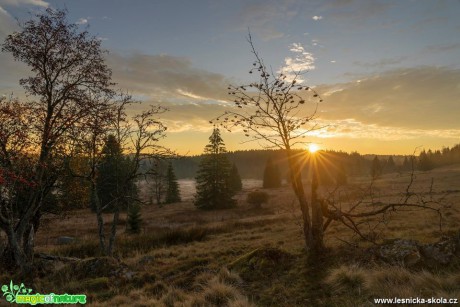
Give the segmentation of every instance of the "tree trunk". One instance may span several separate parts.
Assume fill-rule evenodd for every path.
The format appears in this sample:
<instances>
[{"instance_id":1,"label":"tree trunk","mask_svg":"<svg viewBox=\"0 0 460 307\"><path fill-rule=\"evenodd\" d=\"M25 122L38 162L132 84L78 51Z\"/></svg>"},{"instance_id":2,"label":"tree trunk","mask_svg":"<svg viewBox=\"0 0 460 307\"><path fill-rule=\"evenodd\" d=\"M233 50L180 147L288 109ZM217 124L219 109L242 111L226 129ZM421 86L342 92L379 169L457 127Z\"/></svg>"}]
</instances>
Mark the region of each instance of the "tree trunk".
<instances>
[{"instance_id":1,"label":"tree trunk","mask_svg":"<svg viewBox=\"0 0 460 307\"><path fill-rule=\"evenodd\" d=\"M22 242L21 238L17 236L11 224L6 230L8 240L8 244L3 253L2 258L3 266L7 269L11 269L15 267L19 268L21 272L25 272L28 266L27 265L24 253L21 248Z\"/></svg>"},{"instance_id":2,"label":"tree trunk","mask_svg":"<svg viewBox=\"0 0 460 307\"><path fill-rule=\"evenodd\" d=\"M310 216L310 207L307 201L302 180L301 166L288 148L288 161L291 174L291 184L299 203L302 214L303 230L307 251L308 251L315 255L321 252L323 248L323 235L322 212L316 195L317 181L314 189L315 195L314 199L312 194L312 216ZM313 185L312 187L312 191L313 193Z\"/></svg>"},{"instance_id":3,"label":"tree trunk","mask_svg":"<svg viewBox=\"0 0 460 307\"><path fill-rule=\"evenodd\" d=\"M119 219L120 211L119 205L117 200L115 208L115 210L112 223L110 236L109 243L107 250L107 256L113 256L113 252L115 243L117 228L118 223Z\"/></svg>"},{"instance_id":4,"label":"tree trunk","mask_svg":"<svg viewBox=\"0 0 460 307\"><path fill-rule=\"evenodd\" d=\"M104 230L104 224L101 205L97 194L97 190L94 181L91 181L91 205L94 210L95 208L98 227L98 230L99 244L102 255L106 253L105 235Z\"/></svg>"},{"instance_id":5,"label":"tree trunk","mask_svg":"<svg viewBox=\"0 0 460 307\"><path fill-rule=\"evenodd\" d=\"M313 250L318 253L324 249L323 238L323 214L321 204L318 199L317 193L318 183L318 177L317 170L313 169L313 173L311 191L312 220L312 229L313 243L314 247Z\"/></svg>"},{"instance_id":6,"label":"tree trunk","mask_svg":"<svg viewBox=\"0 0 460 307\"><path fill-rule=\"evenodd\" d=\"M24 235L23 242L23 249L25 258L27 262L31 263L33 262L34 246L35 229L33 223L27 230Z\"/></svg>"}]
</instances>

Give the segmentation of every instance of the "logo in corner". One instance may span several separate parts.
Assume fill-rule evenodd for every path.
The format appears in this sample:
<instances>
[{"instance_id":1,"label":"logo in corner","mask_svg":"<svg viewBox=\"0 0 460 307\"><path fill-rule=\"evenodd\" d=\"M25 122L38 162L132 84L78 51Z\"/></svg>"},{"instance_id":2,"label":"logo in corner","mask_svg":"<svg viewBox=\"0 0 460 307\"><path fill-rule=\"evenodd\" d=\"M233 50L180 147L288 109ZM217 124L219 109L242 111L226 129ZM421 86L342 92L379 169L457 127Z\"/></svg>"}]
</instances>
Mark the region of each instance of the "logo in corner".
<instances>
[{"instance_id":1,"label":"logo in corner","mask_svg":"<svg viewBox=\"0 0 460 307\"><path fill-rule=\"evenodd\" d=\"M7 302L11 303L36 305L37 304L86 304L86 295L82 294L70 295L72 294L56 294L52 293L48 294L39 294L41 293L32 294L32 289L27 287L22 283L19 285L15 285L12 280L11 280L9 285L3 285L1 289L5 298Z\"/></svg>"},{"instance_id":2,"label":"logo in corner","mask_svg":"<svg viewBox=\"0 0 460 307\"><path fill-rule=\"evenodd\" d=\"M30 294L33 290L29 288L26 288L24 284L22 283L18 286L19 285L14 285L12 281L11 280L9 286L4 284L1 288L3 295L7 301L11 303L15 303L16 301L16 296L21 294L25 295L26 294Z\"/></svg>"}]
</instances>

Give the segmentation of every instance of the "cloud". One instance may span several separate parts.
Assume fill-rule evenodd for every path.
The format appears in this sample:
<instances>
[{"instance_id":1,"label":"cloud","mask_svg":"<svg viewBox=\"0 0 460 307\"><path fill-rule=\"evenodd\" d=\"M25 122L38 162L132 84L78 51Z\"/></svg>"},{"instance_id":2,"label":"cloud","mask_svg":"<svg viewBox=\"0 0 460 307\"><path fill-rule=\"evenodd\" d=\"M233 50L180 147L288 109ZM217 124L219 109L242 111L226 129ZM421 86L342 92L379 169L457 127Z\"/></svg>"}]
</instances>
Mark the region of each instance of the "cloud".
<instances>
[{"instance_id":1,"label":"cloud","mask_svg":"<svg viewBox=\"0 0 460 307\"><path fill-rule=\"evenodd\" d=\"M2 42L4 38L7 34L8 34L15 30L15 26L14 21L10 14L0 5L0 38Z\"/></svg>"},{"instance_id":2,"label":"cloud","mask_svg":"<svg viewBox=\"0 0 460 307\"><path fill-rule=\"evenodd\" d=\"M285 65L278 71L286 75L288 79L293 79L296 73L303 73L315 69L314 63L315 59L312 53L306 51L304 47L299 43L293 43L290 47L290 51L296 55L293 57L285 57ZM304 80L299 76L297 79L298 82L303 82Z\"/></svg>"},{"instance_id":3,"label":"cloud","mask_svg":"<svg viewBox=\"0 0 460 307\"><path fill-rule=\"evenodd\" d=\"M376 125L380 127L397 127L403 129L441 130L455 130L460 129L460 123L457 118L460 113L460 70L427 66L422 67L392 70L354 82L332 86L317 86L318 93L330 93L324 97L325 102L320 105L320 118L330 120L342 120L350 118L367 125ZM334 90L339 87L340 91Z\"/></svg>"},{"instance_id":4,"label":"cloud","mask_svg":"<svg viewBox=\"0 0 460 307\"><path fill-rule=\"evenodd\" d=\"M460 129L408 129L403 127L385 126L374 124L364 123L352 118L347 119L335 120L318 120L316 124L326 128L308 133L309 135L324 138L341 138L364 139L372 139L386 141L388 141L422 139L427 137L434 138L451 139L460 138Z\"/></svg>"},{"instance_id":5,"label":"cloud","mask_svg":"<svg viewBox=\"0 0 460 307\"><path fill-rule=\"evenodd\" d=\"M452 43L450 44L446 44L432 45L426 46L424 50L422 51L425 53L438 53L442 52L455 51L459 49L460 49L460 43Z\"/></svg>"},{"instance_id":6,"label":"cloud","mask_svg":"<svg viewBox=\"0 0 460 307\"><path fill-rule=\"evenodd\" d=\"M48 7L50 4L48 2L41 0L0 0L0 5L12 5L16 6L25 5L32 5L42 7Z\"/></svg>"},{"instance_id":7,"label":"cloud","mask_svg":"<svg viewBox=\"0 0 460 307\"><path fill-rule=\"evenodd\" d=\"M253 1L242 6L236 18L236 26L238 31L246 31L249 27L252 32L260 36L262 40L266 41L283 37L284 33L278 29L278 22L282 21L284 22L289 21L298 14L298 3L294 0L285 0L279 1L273 0L259 1Z\"/></svg>"},{"instance_id":8,"label":"cloud","mask_svg":"<svg viewBox=\"0 0 460 307\"><path fill-rule=\"evenodd\" d=\"M111 53L108 57L108 65L113 68L113 77L120 87L125 88L136 93L144 94L158 101L165 101L163 100L182 102L185 100L196 99L214 101L224 101L228 99L227 92L227 86L231 82L222 75L193 67L192 63L186 58L167 55L156 55L134 54L127 56Z\"/></svg>"},{"instance_id":9,"label":"cloud","mask_svg":"<svg viewBox=\"0 0 460 307\"><path fill-rule=\"evenodd\" d=\"M169 107L170 111L164 115L165 120L168 127L168 131L177 133L186 131L205 132L212 130L212 126L209 121L224 113L227 107L219 104L203 104L199 103L195 104L184 103L182 104L174 104Z\"/></svg>"},{"instance_id":10,"label":"cloud","mask_svg":"<svg viewBox=\"0 0 460 307\"><path fill-rule=\"evenodd\" d=\"M332 0L330 1L318 1L319 7L316 11L318 17L322 16L321 14L327 15L328 21L334 21L340 24L341 27L344 27L345 23L353 25L358 27L362 27L364 21L370 20L374 17L383 14L399 2L381 1L355 0Z\"/></svg>"},{"instance_id":11,"label":"cloud","mask_svg":"<svg viewBox=\"0 0 460 307\"><path fill-rule=\"evenodd\" d=\"M354 64L362 67L369 68L381 68L379 69L385 68L388 66L399 64L408 59L408 57L406 56L399 56L401 57L390 58L386 58L379 60L380 61L370 63L366 62L356 61L352 63Z\"/></svg>"},{"instance_id":12,"label":"cloud","mask_svg":"<svg viewBox=\"0 0 460 307\"><path fill-rule=\"evenodd\" d=\"M17 29L17 23L11 15L7 10L6 7L11 6L31 5L35 6L44 7L48 7L49 3L45 1L41 0L0 0L0 40L3 41L4 37L12 32Z\"/></svg>"},{"instance_id":13,"label":"cloud","mask_svg":"<svg viewBox=\"0 0 460 307\"><path fill-rule=\"evenodd\" d=\"M86 18L81 18L75 23L81 25L86 24L88 23L88 19Z\"/></svg>"},{"instance_id":14,"label":"cloud","mask_svg":"<svg viewBox=\"0 0 460 307\"><path fill-rule=\"evenodd\" d=\"M323 16L318 16L316 15L312 17L313 20L318 21L323 19Z\"/></svg>"}]
</instances>

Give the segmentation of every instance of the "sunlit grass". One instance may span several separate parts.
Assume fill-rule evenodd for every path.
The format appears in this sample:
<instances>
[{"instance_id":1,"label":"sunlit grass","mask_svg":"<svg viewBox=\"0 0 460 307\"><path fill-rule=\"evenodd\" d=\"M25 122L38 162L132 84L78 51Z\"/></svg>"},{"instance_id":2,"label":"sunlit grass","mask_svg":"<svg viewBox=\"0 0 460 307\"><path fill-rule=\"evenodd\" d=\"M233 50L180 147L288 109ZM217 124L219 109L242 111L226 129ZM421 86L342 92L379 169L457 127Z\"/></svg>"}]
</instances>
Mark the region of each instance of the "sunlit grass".
<instances>
[{"instance_id":1,"label":"sunlit grass","mask_svg":"<svg viewBox=\"0 0 460 307\"><path fill-rule=\"evenodd\" d=\"M287 306L360 306L375 297L406 295L415 295L417 290L425 295L458 297L460 276L451 268L416 271L386 265L376 262L362 262L362 255L366 248L351 249L347 243L368 246L339 223L332 223L325 233L326 246L330 249L328 256L315 265L306 262L299 210L295 202L295 197L289 187L266 191L271 195L271 201L259 210L254 210L245 201L245 195L240 196L238 208L208 212L198 212L190 202L160 208L155 206L143 208L143 233L134 237L124 234L124 224L119 225L119 236L116 244L120 261L127 270L136 274L130 279L111 276L87 276L83 273L75 274L70 268L59 271L59 278L52 274L37 283L37 289L43 293L68 289L88 293L90 303L96 306L212 306L218 304L230 306L272 305ZM39 249L44 252L84 257L98 256L95 218L89 211L79 210L68 214L67 220L47 218L46 223L47 232L38 232ZM385 238L411 238L424 242L433 242L441 235L431 213L424 211L396 213L382 233ZM422 191L434 176L437 190L450 191L444 201L453 203L443 225L443 234L455 234L460 226L459 193L455 191L460 175L447 170L417 175L419 183L413 188ZM395 190L405 188L407 176L395 174L383 175L375 185L381 195L395 195ZM80 240L76 244L65 246L57 246L54 239L63 232ZM350 178L350 185L343 188L350 190L352 185L367 181L363 178ZM316 155L323 156L321 149ZM231 266L236 260L239 265Z\"/></svg>"}]
</instances>

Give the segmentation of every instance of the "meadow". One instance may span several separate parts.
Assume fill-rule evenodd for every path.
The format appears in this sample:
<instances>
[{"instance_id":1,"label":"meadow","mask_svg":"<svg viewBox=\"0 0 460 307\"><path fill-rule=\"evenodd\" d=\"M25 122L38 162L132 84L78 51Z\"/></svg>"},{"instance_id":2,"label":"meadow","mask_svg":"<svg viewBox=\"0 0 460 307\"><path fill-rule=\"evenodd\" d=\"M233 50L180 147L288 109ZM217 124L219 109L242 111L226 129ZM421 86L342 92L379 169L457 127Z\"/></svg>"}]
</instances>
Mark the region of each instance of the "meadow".
<instances>
[{"instance_id":1,"label":"meadow","mask_svg":"<svg viewBox=\"0 0 460 307\"><path fill-rule=\"evenodd\" d=\"M120 220L115 259L101 256L98 251L97 225L95 216L87 209L67 212L65 216L45 216L36 239L36 265L40 277L32 283L35 293L85 293L88 297L89 306L356 306L373 306L375 298L390 298L431 297L460 298L460 268L458 245L455 257L447 264L419 263L413 266L389 263L375 255L377 246L361 239L340 223L333 222L325 234L326 252L313 262L306 257L301 229L300 213L290 186L265 190L270 196L268 203L257 209L246 203L246 194L258 187L246 186L236 197L238 204L235 208L215 211L201 211L194 208L192 197L185 197L185 201L160 207L154 205L142 207L143 225L141 235L126 234L125 216ZM380 244L397 239L412 239L422 243L433 243L444 237L458 236L460 227L460 164L424 172L416 172L413 190L423 194L431 188L435 195L442 196L442 229L435 213L425 210L395 212L382 228ZM395 197L407 187L409 174L389 173L375 181L374 185L382 199ZM369 183L367 176L348 179L347 189ZM58 245L58 238L63 236L75 237L76 242L66 245ZM59 256L49 261L43 255ZM3 275L0 280L6 283L7 276ZM324 196L328 188L321 188Z\"/></svg>"}]
</instances>

